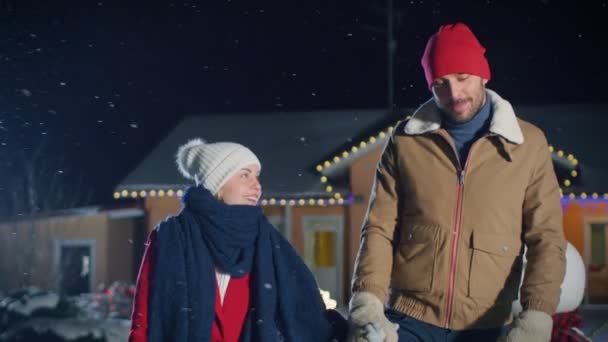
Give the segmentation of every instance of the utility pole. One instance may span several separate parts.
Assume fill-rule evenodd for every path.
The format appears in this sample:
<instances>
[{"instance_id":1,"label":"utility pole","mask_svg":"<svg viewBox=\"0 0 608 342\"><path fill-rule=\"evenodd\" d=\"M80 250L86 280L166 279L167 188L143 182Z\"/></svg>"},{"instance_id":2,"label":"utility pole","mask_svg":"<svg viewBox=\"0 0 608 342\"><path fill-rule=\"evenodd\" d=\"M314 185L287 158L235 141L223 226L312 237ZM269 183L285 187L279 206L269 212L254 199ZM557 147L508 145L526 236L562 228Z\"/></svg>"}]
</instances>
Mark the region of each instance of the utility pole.
<instances>
[{"instance_id":1,"label":"utility pole","mask_svg":"<svg viewBox=\"0 0 608 342\"><path fill-rule=\"evenodd\" d=\"M387 89L388 113L389 115L393 114L395 109L394 94L394 68L395 53L397 45L394 35L394 0L387 0Z\"/></svg>"}]
</instances>

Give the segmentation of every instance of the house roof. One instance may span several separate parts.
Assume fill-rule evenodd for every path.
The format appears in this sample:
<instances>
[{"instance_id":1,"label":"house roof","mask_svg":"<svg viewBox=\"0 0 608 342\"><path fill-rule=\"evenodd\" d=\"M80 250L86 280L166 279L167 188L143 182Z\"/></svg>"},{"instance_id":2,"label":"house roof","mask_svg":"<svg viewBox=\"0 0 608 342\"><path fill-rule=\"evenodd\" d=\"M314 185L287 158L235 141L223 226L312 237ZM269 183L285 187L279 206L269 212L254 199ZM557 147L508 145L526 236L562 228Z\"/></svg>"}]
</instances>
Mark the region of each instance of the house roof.
<instances>
[{"instance_id":1,"label":"house roof","mask_svg":"<svg viewBox=\"0 0 608 342\"><path fill-rule=\"evenodd\" d=\"M383 109L308 112L245 114L218 114L185 117L127 177L115 190L127 193L155 189L178 189L190 184L178 172L173 160L178 146L195 137L201 137L211 142L220 141L235 141L250 147L262 161L262 183L264 187L264 198L331 197L334 192L347 194L349 190L345 175L351 162L384 143L392 127L399 118L387 115ZM518 115L542 128L553 150L553 158L564 194L589 195L596 193L601 196L608 192L608 159L603 135L608 127L608 104L571 104L562 105L514 106ZM400 111L402 118L413 110L405 109ZM322 175L325 181L329 177L328 184L321 181ZM326 188L330 183L334 189Z\"/></svg>"},{"instance_id":2,"label":"house roof","mask_svg":"<svg viewBox=\"0 0 608 342\"><path fill-rule=\"evenodd\" d=\"M180 175L174 161L178 147L193 138L200 137L209 142L226 141L238 142L250 148L260 159L262 166L261 180L264 190L264 198L329 197L333 194L326 191L326 185L321 182L321 175L315 171L315 163L323 158L332 154L337 147L350 143L355 136L361 135L386 115L382 110L344 110L342 111L253 113L227 114L209 114L186 117L169 133L114 190L126 193L155 190L180 189L192 183ZM346 189L335 188L332 192Z\"/></svg>"},{"instance_id":3,"label":"house roof","mask_svg":"<svg viewBox=\"0 0 608 342\"><path fill-rule=\"evenodd\" d=\"M595 192L601 195L608 193L608 142L605 137L608 129L608 103L601 104L572 104L516 107L519 115L523 118L541 127L545 133L550 144L555 147L554 162L558 162L570 164L574 160L578 161L577 177L568 177L573 183L569 186L563 185L565 179L561 179L564 194L574 193L578 195L585 193L590 195ZM558 155L560 149L564 152L562 156Z\"/></svg>"}]
</instances>

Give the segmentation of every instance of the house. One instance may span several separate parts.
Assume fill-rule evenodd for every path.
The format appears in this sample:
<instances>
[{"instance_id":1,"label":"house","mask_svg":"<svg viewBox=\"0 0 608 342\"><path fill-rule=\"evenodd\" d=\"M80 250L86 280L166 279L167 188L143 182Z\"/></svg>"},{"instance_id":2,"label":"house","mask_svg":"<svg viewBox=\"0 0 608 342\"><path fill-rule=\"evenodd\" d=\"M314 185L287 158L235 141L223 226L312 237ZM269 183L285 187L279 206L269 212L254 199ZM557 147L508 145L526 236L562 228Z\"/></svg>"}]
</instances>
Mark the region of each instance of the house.
<instances>
[{"instance_id":1,"label":"house","mask_svg":"<svg viewBox=\"0 0 608 342\"><path fill-rule=\"evenodd\" d=\"M9 292L26 285L34 285L43 289L54 289L65 295L74 295L90 292L118 281L132 283L136 276L144 247L135 242L144 240L143 217L143 211L138 208L122 208L106 209L95 207L88 207L55 212L48 214L0 223L0 292Z\"/></svg>"},{"instance_id":2,"label":"house","mask_svg":"<svg viewBox=\"0 0 608 342\"><path fill-rule=\"evenodd\" d=\"M210 141L235 141L250 147L262 161L263 209L273 223L290 241L314 273L320 286L329 291L340 305L348 300L350 281L359 243L359 233L366 211L377 160L387 139L399 118L388 115L382 110L342 110L313 112L241 114L211 114L185 117L168 134L115 189L114 198L136 198L145 213L145 225L148 233L166 216L177 213L180 207L179 197L190 183L178 174L174 160L178 146L197 136ZM608 304L608 161L603 135L608 127L608 104L572 104L549 106L515 106L519 115L543 128L551 145L550 149L563 194L562 202L566 237L580 252L589 270L587 304ZM413 110L401 110L403 117Z\"/></svg>"}]
</instances>

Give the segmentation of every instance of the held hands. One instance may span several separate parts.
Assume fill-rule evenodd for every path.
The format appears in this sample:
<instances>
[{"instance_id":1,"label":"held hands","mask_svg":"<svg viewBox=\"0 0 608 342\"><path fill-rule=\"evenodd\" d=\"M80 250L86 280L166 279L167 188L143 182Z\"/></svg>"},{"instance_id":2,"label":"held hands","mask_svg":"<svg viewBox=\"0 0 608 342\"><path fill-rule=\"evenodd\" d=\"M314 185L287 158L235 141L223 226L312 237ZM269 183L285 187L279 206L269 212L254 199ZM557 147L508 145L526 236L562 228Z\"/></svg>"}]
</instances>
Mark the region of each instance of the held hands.
<instances>
[{"instance_id":1,"label":"held hands","mask_svg":"<svg viewBox=\"0 0 608 342\"><path fill-rule=\"evenodd\" d=\"M397 331L398 325L391 322L384 316L384 306L374 294L367 292L355 292L349 304L349 327L348 342L397 342L398 338Z\"/></svg>"},{"instance_id":2,"label":"held hands","mask_svg":"<svg viewBox=\"0 0 608 342\"><path fill-rule=\"evenodd\" d=\"M531 310L522 311L519 316L515 318L511 329L506 336L500 339L500 341L509 342L550 342L553 324L553 321L551 316L541 311Z\"/></svg>"}]
</instances>

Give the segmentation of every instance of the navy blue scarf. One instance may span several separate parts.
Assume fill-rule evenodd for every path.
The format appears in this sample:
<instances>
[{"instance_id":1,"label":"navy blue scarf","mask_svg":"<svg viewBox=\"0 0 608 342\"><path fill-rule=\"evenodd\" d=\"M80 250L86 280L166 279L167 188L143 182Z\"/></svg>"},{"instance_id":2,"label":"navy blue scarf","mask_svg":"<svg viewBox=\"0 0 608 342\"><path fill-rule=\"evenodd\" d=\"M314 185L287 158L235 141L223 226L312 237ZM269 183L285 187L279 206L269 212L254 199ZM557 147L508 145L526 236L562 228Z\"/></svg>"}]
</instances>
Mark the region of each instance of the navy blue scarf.
<instances>
[{"instance_id":1,"label":"navy blue scarf","mask_svg":"<svg viewBox=\"0 0 608 342\"><path fill-rule=\"evenodd\" d=\"M183 208L179 215L168 218L157 226L157 252L152 274L152 293L149 305L148 340L152 342L161 341L198 341L205 342L210 341L214 314L215 292L215 267L237 278L250 272L250 306L240 340L244 342L255 341L329 341L332 337L332 324L343 324L340 320L331 322L323 304L315 279L307 267L289 244L266 219L260 207L240 205L225 205L214 198L210 192L201 187L190 187L183 196Z\"/></svg>"}]
</instances>

